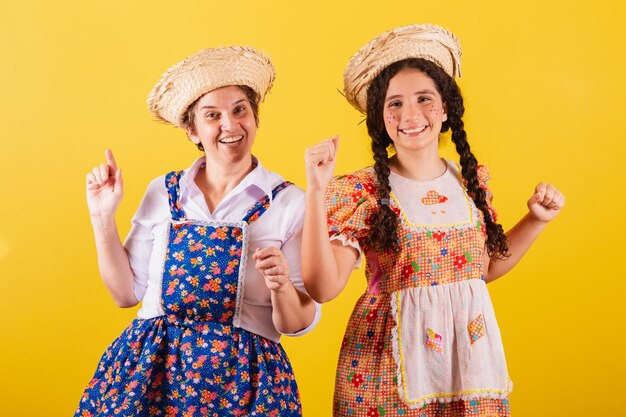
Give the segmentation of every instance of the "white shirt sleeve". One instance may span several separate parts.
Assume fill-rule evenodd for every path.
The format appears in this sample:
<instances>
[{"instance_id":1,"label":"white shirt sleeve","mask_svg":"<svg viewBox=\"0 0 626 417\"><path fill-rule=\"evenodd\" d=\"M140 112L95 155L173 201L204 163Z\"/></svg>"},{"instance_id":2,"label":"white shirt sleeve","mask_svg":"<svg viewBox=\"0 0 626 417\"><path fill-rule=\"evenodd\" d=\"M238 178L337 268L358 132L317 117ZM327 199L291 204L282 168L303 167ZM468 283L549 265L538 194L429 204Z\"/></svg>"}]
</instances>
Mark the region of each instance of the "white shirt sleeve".
<instances>
[{"instance_id":1,"label":"white shirt sleeve","mask_svg":"<svg viewBox=\"0 0 626 417\"><path fill-rule=\"evenodd\" d=\"M134 278L134 293L137 300L141 301L144 297L147 289L150 272L150 262L155 242L155 238L153 230L156 224L160 223L169 216L168 199L164 184L164 177L162 176L152 181L149 185L138 209L133 217L131 229L125 241L124 246L129 258L129 262Z\"/></svg>"}]
</instances>

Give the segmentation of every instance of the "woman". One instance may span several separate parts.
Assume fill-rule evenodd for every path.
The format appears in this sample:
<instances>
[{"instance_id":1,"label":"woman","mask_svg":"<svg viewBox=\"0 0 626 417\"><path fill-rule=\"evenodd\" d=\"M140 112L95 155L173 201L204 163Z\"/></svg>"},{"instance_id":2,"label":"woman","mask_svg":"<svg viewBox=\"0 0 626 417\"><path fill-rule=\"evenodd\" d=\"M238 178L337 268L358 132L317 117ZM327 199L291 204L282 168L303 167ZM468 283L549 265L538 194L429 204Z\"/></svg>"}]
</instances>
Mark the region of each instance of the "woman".
<instances>
[{"instance_id":1,"label":"woman","mask_svg":"<svg viewBox=\"0 0 626 417\"><path fill-rule=\"evenodd\" d=\"M511 387L498 327L485 283L500 277L513 268L544 228L560 212L565 197L551 185L540 183L528 201L529 211L506 235L498 223L487 182L489 175L485 167L479 166L470 149L462 118L464 111L463 99L453 77L460 76L460 49L456 36L435 25L410 25L381 34L354 54L344 74L344 93L349 102L366 115L375 165L331 180L338 143L337 137L306 150L308 186L303 245L303 278L308 291L317 302L331 301L343 288L362 251L366 259L368 287L355 306L344 337L337 370L334 406L335 416L509 416L508 396ZM440 158L439 150L440 133L450 130L461 164ZM388 156L389 146L396 152Z\"/></svg>"},{"instance_id":2,"label":"woman","mask_svg":"<svg viewBox=\"0 0 626 417\"><path fill-rule=\"evenodd\" d=\"M114 415L214 416L243 415L301 416L301 408L296 383L287 357L279 343L280 334L299 335L312 330L319 318L319 308L304 291L300 275L299 256L302 225L303 192L274 173L266 170L251 153L258 126L258 106L270 89L275 75L271 60L262 52L246 47L204 49L167 70L148 98L149 109L158 119L182 128L204 154L185 171L174 171L151 182L123 247L113 218L122 197L122 176L111 152L106 150L106 162L87 175L87 200L94 230L101 276L117 305L128 308L142 301L138 316L105 352L83 396L75 416Z\"/></svg>"}]
</instances>

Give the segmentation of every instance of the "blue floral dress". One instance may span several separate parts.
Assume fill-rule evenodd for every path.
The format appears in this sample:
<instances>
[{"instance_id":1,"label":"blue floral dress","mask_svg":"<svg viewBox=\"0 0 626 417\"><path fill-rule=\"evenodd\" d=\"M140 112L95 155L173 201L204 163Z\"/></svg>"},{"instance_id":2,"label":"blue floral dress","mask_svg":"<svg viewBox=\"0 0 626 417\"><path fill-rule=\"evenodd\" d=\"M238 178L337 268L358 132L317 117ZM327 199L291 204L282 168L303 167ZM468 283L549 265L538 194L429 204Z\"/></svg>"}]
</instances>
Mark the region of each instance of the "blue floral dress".
<instances>
[{"instance_id":1,"label":"blue floral dress","mask_svg":"<svg viewBox=\"0 0 626 417\"><path fill-rule=\"evenodd\" d=\"M182 171L168 173L165 178L172 220L169 226L167 251L164 262L161 301L165 315L149 319L135 319L106 350L82 397L75 416L275 416L301 416L301 406L294 376L288 359L280 344L239 328L239 317L248 242L248 226L259 219L270 206L270 199L266 196L249 209L245 217L239 222L206 222L187 219L179 200L179 182ZM285 181L273 190L273 197L290 184Z\"/></svg>"}]
</instances>

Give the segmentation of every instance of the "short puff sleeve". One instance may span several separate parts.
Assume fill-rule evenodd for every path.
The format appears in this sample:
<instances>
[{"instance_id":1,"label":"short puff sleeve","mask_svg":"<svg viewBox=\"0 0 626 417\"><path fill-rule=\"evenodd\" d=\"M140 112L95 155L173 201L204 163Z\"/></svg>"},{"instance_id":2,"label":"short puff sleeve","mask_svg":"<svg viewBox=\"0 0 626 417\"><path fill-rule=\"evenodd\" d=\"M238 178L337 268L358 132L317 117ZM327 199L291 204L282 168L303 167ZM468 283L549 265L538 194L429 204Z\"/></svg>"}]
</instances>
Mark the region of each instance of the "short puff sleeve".
<instances>
[{"instance_id":1,"label":"short puff sleeve","mask_svg":"<svg viewBox=\"0 0 626 417\"><path fill-rule=\"evenodd\" d=\"M334 177L329 183L326 192L325 201L327 213L328 231L330 240L340 240L344 245L353 247L361 253L363 244L370 231L372 215L378 210L377 200L375 196L375 187L373 179L366 171L359 171L355 174ZM361 257L360 254L354 268L359 268Z\"/></svg>"}]
</instances>

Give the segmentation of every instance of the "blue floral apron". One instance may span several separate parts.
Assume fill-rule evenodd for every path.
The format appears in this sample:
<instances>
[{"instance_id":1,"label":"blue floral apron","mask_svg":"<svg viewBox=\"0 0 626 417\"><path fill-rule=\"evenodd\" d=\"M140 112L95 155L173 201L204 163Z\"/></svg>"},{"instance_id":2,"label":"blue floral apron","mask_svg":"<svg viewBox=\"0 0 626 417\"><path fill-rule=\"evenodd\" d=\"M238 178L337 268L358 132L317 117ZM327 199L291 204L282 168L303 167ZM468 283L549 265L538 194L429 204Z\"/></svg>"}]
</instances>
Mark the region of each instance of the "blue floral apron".
<instances>
[{"instance_id":1,"label":"blue floral apron","mask_svg":"<svg viewBox=\"0 0 626 417\"><path fill-rule=\"evenodd\" d=\"M276 416L301 416L301 407L297 387L289 361L280 344L239 328L240 306L243 298L245 266L248 248L248 226L260 218L270 205L269 197L265 196L249 209L240 222L206 222L187 219L179 200L179 181L182 171L169 173L165 178L172 217L162 279L162 305L165 315L149 319L135 319L103 354L94 376L86 388L75 416ZM273 189L273 198L291 183L285 182Z\"/></svg>"}]
</instances>

